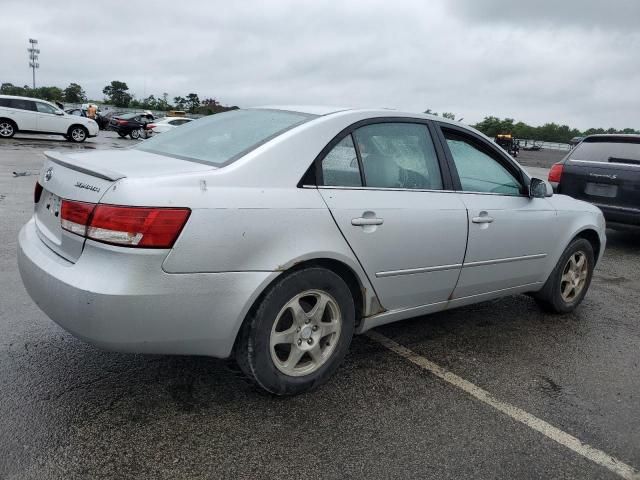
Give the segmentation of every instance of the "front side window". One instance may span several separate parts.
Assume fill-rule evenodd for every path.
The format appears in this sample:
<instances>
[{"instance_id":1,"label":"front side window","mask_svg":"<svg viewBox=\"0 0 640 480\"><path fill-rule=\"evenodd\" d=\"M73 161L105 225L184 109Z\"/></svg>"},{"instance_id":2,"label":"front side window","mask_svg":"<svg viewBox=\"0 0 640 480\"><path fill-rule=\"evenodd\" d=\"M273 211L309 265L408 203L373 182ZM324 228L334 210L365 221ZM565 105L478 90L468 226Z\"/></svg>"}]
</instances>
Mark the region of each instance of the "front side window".
<instances>
[{"instance_id":1,"label":"front side window","mask_svg":"<svg viewBox=\"0 0 640 480\"><path fill-rule=\"evenodd\" d=\"M468 192L495 193L509 195L520 195L522 188L520 183L513 174L474 142L465 136L449 130L444 130L445 137L461 182L462 190Z\"/></svg>"},{"instance_id":2,"label":"front side window","mask_svg":"<svg viewBox=\"0 0 640 480\"><path fill-rule=\"evenodd\" d=\"M219 113L191 122L179 129L174 129L150 139L133 148L149 152L207 164L219 167L229 164L262 144L292 128L317 117L306 113L261 109L248 109Z\"/></svg>"},{"instance_id":3,"label":"front side window","mask_svg":"<svg viewBox=\"0 0 640 480\"><path fill-rule=\"evenodd\" d=\"M56 109L50 105L40 102L36 102L36 105L38 112L43 113L51 114L55 114L57 110L58 109Z\"/></svg>"},{"instance_id":4,"label":"front side window","mask_svg":"<svg viewBox=\"0 0 640 480\"><path fill-rule=\"evenodd\" d=\"M366 187L412 189L443 189L443 183L435 149L426 124L394 123L375 123L355 130L354 135L361 157L364 173Z\"/></svg>"},{"instance_id":5,"label":"front side window","mask_svg":"<svg viewBox=\"0 0 640 480\"><path fill-rule=\"evenodd\" d=\"M348 135L333 148L325 157L322 162L323 185L328 186L345 186L358 187L362 186L361 177L356 151L353 141L352 136Z\"/></svg>"}]
</instances>

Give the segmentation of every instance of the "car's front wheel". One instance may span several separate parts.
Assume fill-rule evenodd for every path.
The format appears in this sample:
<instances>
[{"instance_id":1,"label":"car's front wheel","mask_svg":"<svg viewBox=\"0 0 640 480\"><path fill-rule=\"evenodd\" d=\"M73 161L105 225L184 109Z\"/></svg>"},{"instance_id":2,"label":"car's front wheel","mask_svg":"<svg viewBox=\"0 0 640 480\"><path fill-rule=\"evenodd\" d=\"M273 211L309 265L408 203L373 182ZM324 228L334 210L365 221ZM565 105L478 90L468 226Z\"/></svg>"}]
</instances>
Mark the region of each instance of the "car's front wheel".
<instances>
[{"instance_id":1,"label":"car's front wheel","mask_svg":"<svg viewBox=\"0 0 640 480\"><path fill-rule=\"evenodd\" d=\"M0 138L12 138L15 134L17 129L15 125L12 121L3 118L0 122Z\"/></svg>"},{"instance_id":2,"label":"car's front wheel","mask_svg":"<svg viewBox=\"0 0 640 480\"><path fill-rule=\"evenodd\" d=\"M583 238L575 238L566 249L540 292L535 293L534 297L541 307L548 311L556 313L567 313L573 311L582 301L590 285L595 264L594 250L590 242Z\"/></svg>"},{"instance_id":3,"label":"car's front wheel","mask_svg":"<svg viewBox=\"0 0 640 480\"><path fill-rule=\"evenodd\" d=\"M70 128L68 133L66 137L67 139L76 143L81 143L85 141L88 135L88 132L86 128L82 126L74 126Z\"/></svg>"},{"instance_id":4,"label":"car's front wheel","mask_svg":"<svg viewBox=\"0 0 640 480\"><path fill-rule=\"evenodd\" d=\"M353 298L347 285L342 278L333 272L320 267L309 267L282 277L272 286L259 304L245 321L236 345L236 361L247 377L268 392L278 395L295 395L319 386L330 378L344 358L350 346L355 324L355 310Z\"/></svg>"}]
</instances>

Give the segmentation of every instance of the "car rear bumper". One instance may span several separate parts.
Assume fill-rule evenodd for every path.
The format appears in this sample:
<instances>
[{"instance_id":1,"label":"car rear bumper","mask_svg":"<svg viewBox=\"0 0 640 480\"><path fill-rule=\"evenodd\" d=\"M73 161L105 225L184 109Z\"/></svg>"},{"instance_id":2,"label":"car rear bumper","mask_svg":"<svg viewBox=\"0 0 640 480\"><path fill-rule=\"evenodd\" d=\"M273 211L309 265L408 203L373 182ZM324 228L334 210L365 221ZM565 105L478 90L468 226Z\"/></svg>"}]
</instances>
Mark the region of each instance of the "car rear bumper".
<instances>
[{"instance_id":1,"label":"car rear bumper","mask_svg":"<svg viewBox=\"0 0 640 480\"><path fill-rule=\"evenodd\" d=\"M167 251L107 247L88 241L80 258L76 263L69 262L56 254L39 239L34 221L30 220L19 233L18 263L23 282L29 294L38 306L55 322L78 338L108 350L144 353L204 355L225 358L230 354L238 331L249 308L262 290L278 274L273 272L245 272L168 274L160 268Z\"/></svg>"}]
</instances>

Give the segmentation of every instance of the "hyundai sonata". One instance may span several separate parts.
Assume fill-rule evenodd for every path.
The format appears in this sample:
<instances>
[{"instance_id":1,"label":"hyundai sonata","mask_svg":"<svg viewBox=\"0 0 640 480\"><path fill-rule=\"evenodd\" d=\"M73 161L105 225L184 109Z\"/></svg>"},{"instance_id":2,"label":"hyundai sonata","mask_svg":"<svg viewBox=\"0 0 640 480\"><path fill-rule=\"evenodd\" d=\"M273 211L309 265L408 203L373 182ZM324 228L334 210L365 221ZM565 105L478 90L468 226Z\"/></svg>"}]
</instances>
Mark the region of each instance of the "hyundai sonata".
<instances>
[{"instance_id":1,"label":"hyundai sonata","mask_svg":"<svg viewBox=\"0 0 640 480\"><path fill-rule=\"evenodd\" d=\"M502 149L478 131L438 117L384 110L337 109L313 107L271 107L232 111L201 119L125 150L65 154L49 151L35 189L35 213L19 234L19 268L28 293L50 318L77 337L104 348L121 351L234 357L246 376L267 391L282 395L299 393L325 382L346 355L353 335L387 323L513 294L530 293L548 311L561 313L573 311L587 293L594 267L605 248L605 223L598 207L554 193L548 183L531 177Z\"/></svg>"}]
</instances>

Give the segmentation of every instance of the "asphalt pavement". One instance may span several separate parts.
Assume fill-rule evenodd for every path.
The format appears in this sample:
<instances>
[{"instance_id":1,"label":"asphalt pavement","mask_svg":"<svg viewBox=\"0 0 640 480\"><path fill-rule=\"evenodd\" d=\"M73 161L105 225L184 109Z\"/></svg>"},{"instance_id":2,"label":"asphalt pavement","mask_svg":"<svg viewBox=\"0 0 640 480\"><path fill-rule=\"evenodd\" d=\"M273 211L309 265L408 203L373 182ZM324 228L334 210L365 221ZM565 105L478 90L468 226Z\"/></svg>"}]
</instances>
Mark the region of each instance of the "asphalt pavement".
<instances>
[{"instance_id":1,"label":"asphalt pavement","mask_svg":"<svg viewBox=\"0 0 640 480\"><path fill-rule=\"evenodd\" d=\"M403 357L369 336L356 337L344 365L330 382L315 392L292 398L277 398L258 392L228 369L225 361L202 357L137 355L106 352L79 341L50 321L31 301L21 283L16 264L17 231L33 212L32 191L45 149L124 148L135 142L104 132L80 146L49 138L18 138L0 142L0 400L0 479L191 478L385 478L568 478L583 479L622 478L619 474L464 390L460 385L443 380L426 367L425 359L513 407L633 469L640 469L640 323L637 316L640 291L640 235L608 231L608 248L595 273L591 288L582 305L574 313L560 317L542 313L530 297L521 295L418 318L376 329L376 333L411 351ZM520 156L521 163L543 169L563 156L559 152L543 151ZM14 177L12 171L28 174Z\"/></svg>"}]
</instances>

